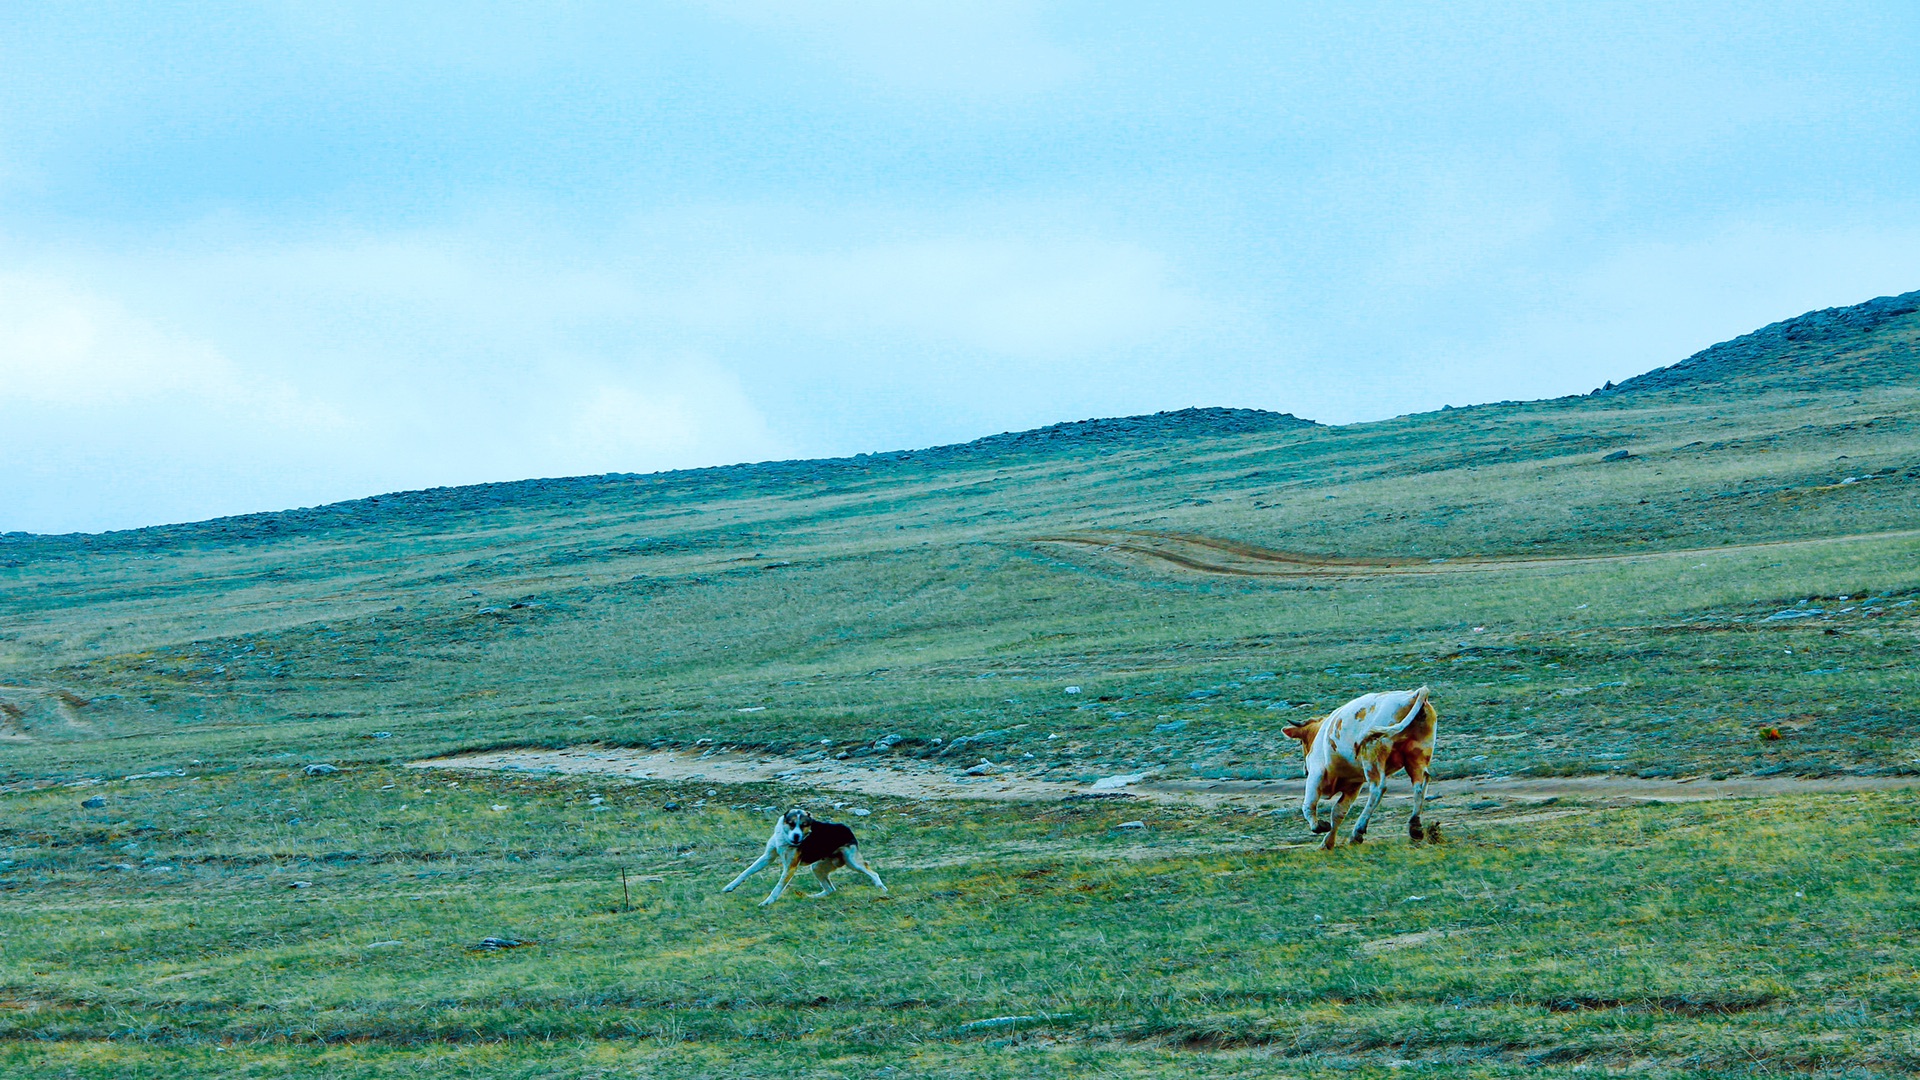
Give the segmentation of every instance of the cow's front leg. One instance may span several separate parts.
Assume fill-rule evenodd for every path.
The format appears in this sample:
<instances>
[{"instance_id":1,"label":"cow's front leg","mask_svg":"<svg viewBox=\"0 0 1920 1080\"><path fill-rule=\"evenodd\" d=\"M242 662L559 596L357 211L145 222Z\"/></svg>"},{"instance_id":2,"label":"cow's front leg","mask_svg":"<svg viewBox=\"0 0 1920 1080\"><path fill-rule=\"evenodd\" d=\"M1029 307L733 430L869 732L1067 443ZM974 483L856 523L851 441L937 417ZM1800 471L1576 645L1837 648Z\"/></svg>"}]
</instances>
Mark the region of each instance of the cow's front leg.
<instances>
[{"instance_id":1,"label":"cow's front leg","mask_svg":"<svg viewBox=\"0 0 1920 1080\"><path fill-rule=\"evenodd\" d=\"M1324 850L1334 849L1338 829L1345 815L1358 793L1358 785L1342 789L1338 802L1335 804L1327 830L1326 837L1322 844Z\"/></svg>"},{"instance_id":2,"label":"cow's front leg","mask_svg":"<svg viewBox=\"0 0 1920 1080\"><path fill-rule=\"evenodd\" d=\"M1318 819L1318 806L1321 795L1322 771L1312 770L1307 774L1302 807L1302 815L1312 832L1317 834L1328 831L1329 827Z\"/></svg>"}]
</instances>

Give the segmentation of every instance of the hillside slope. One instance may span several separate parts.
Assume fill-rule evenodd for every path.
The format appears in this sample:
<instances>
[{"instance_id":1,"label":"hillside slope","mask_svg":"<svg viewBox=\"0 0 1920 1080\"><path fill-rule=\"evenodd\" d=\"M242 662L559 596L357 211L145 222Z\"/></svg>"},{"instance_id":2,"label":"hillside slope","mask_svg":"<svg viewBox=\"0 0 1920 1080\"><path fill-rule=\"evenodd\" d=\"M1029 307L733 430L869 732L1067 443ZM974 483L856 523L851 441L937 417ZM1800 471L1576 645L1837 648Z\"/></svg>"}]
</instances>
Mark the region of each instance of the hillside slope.
<instances>
[{"instance_id":1,"label":"hillside slope","mask_svg":"<svg viewBox=\"0 0 1920 1080\"><path fill-rule=\"evenodd\" d=\"M1920 290L1850 306L1812 311L1705 349L1676 364L1650 371L1602 392L1614 394L1694 387L1831 391L1873 389L1894 385L1913 385L1920 377Z\"/></svg>"},{"instance_id":2,"label":"hillside slope","mask_svg":"<svg viewBox=\"0 0 1920 1080\"><path fill-rule=\"evenodd\" d=\"M1915 768L1909 591L1920 585L1920 394L1906 297L1787 321L1605 394L1449 410L1338 428L1250 410L1203 410L1063 425L934 450L636 476L586 477L406 493L299 511L97 536L0 538L0 680L23 702L62 701L74 723L14 723L7 779L319 756L387 760L501 743L869 740L891 731L913 741L1028 725L1003 748L1042 769L1287 769L1276 711L1324 707L1381 681L1432 683L1447 704L1450 769L1684 771L1736 745L1732 768L1867 771ZM1266 578L1140 553L1166 543L1302 558L1340 573ZM1671 702L1700 692L1702 677L1739 711L1677 722ZM1379 575L1368 566L1434 564L1473 561L1484 573ZM1775 610L1816 597L1839 615L1767 622ZM1762 746L1750 734L1762 719L1807 734ZM1651 642L1657 626L1713 627ZM1809 724L1813 692L1836 717Z\"/></svg>"}]
</instances>

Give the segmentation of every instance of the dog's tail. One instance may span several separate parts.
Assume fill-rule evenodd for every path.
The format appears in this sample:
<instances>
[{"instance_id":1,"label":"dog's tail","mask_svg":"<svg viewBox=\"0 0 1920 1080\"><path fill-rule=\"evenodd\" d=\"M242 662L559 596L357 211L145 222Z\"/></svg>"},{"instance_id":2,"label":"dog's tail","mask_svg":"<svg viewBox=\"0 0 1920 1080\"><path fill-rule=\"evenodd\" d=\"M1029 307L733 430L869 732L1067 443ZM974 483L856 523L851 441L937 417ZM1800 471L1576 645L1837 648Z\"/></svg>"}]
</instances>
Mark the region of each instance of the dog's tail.
<instances>
[{"instance_id":1,"label":"dog's tail","mask_svg":"<svg viewBox=\"0 0 1920 1080\"><path fill-rule=\"evenodd\" d=\"M1413 692L1413 697L1404 717L1391 727L1376 729L1363 736L1358 745L1362 745L1380 739L1391 739L1398 736L1414 723L1427 706L1430 690L1428 686L1423 685Z\"/></svg>"}]
</instances>

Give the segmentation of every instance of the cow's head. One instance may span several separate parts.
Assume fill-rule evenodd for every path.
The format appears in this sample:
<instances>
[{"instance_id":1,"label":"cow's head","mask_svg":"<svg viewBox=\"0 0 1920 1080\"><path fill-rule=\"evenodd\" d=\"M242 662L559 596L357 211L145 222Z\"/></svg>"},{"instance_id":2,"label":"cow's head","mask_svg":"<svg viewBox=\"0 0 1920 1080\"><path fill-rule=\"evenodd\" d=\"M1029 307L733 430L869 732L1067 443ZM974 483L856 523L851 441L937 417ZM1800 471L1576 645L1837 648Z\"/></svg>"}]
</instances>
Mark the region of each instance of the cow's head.
<instances>
[{"instance_id":1,"label":"cow's head","mask_svg":"<svg viewBox=\"0 0 1920 1080\"><path fill-rule=\"evenodd\" d=\"M1325 717L1320 717L1298 725L1283 728L1283 735L1299 740L1303 746L1303 752L1311 751L1313 743L1322 725L1325 721Z\"/></svg>"}]
</instances>

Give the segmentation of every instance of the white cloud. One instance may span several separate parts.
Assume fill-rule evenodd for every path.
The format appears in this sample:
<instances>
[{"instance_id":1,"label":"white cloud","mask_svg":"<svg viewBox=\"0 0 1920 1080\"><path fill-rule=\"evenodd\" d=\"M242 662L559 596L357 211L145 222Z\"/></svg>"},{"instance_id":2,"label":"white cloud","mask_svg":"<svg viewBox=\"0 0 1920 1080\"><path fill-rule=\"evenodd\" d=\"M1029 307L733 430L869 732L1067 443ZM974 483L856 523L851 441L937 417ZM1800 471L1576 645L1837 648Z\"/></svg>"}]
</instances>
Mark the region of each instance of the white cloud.
<instances>
[{"instance_id":1,"label":"white cloud","mask_svg":"<svg viewBox=\"0 0 1920 1080\"><path fill-rule=\"evenodd\" d=\"M572 401L553 438L551 459L566 473L586 474L635 470L638 462L648 469L695 467L736 460L761 460L779 455L780 446L735 376L704 362L685 361L655 375L643 386L619 383L594 384Z\"/></svg>"},{"instance_id":2,"label":"white cloud","mask_svg":"<svg viewBox=\"0 0 1920 1080\"><path fill-rule=\"evenodd\" d=\"M226 402L242 395L233 367L206 344L168 333L109 301L47 278L17 273L0 275L0 400L48 405L91 405L147 399L164 394L180 394Z\"/></svg>"},{"instance_id":3,"label":"white cloud","mask_svg":"<svg viewBox=\"0 0 1920 1080\"><path fill-rule=\"evenodd\" d=\"M798 54L891 88L985 100L1014 98L1058 88L1085 70L1080 58L1046 36L1039 24L1038 5L1017 0L978 0L963 4L898 3L887 0L830 0L802 5L775 2L727 0L703 5L715 13L769 34Z\"/></svg>"},{"instance_id":4,"label":"white cloud","mask_svg":"<svg viewBox=\"0 0 1920 1080\"><path fill-rule=\"evenodd\" d=\"M231 426L283 436L337 432L346 421L338 411L285 382L236 365L211 342L142 317L120 303L48 275L0 272L0 406L166 414L181 428Z\"/></svg>"},{"instance_id":5,"label":"white cloud","mask_svg":"<svg viewBox=\"0 0 1920 1080\"><path fill-rule=\"evenodd\" d=\"M1160 257L1138 245L1102 241L939 238L907 243L873 245L845 251L769 256L740 267L723 286L735 296L732 317L779 323L821 335L854 340L888 337L1038 361L1076 359L1090 353L1145 343L1199 319L1205 304L1174 286Z\"/></svg>"},{"instance_id":6,"label":"white cloud","mask_svg":"<svg viewBox=\"0 0 1920 1080\"><path fill-rule=\"evenodd\" d=\"M1843 223L1823 224L1788 211L1769 220L1729 223L1682 238L1624 245L1586 269L1545 285L1479 342L1459 341L1448 348L1446 399L1457 404L1481 400L1579 393L1681 360L1703 348L1813 309L1856 304L1874 297L1920 287L1920 228L1869 229Z\"/></svg>"}]
</instances>

